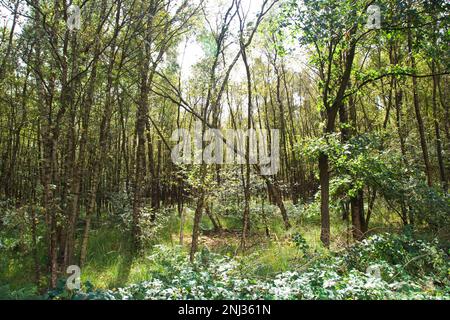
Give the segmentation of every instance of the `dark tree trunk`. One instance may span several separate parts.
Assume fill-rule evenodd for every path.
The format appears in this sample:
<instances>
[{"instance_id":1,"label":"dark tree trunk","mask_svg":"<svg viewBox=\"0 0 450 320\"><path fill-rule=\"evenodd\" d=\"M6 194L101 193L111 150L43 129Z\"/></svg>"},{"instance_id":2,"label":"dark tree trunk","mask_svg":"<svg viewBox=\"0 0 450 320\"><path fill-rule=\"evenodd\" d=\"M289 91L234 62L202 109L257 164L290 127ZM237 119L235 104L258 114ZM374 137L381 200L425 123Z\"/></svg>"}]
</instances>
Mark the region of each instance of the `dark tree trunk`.
<instances>
[{"instance_id":1,"label":"dark tree trunk","mask_svg":"<svg viewBox=\"0 0 450 320\"><path fill-rule=\"evenodd\" d=\"M319 157L319 175L321 190L320 189L321 201L321 233L320 238L324 246L328 248L330 245L330 226L329 203L329 173L328 156L322 152Z\"/></svg>"},{"instance_id":2,"label":"dark tree trunk","mask_svg":"<svg viewBox=\"0 0 450 320\"><path fill-rule=\"evenodd\" d=\"M427 141L426 140L424 124L420 107L418 91L418 85L416 77L412 77L413 88L413 101L416 118L420 139L420 141L425 167L425 173L427 177L427 181L429 186L433 185L432 175L432 171L428 153ZM408 50L411 64L411 68L416 72L416 64L413 49L412 31L409 28L408 33Z\"/></svg>"}]
</instances>

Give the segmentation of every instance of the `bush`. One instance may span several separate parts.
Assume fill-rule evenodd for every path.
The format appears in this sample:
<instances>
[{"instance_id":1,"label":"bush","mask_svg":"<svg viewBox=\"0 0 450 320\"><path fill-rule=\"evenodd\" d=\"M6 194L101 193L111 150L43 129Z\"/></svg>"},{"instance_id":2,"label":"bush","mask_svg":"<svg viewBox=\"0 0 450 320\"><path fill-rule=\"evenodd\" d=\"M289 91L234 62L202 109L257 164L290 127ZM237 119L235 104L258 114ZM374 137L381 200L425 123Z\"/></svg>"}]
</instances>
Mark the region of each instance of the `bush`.
<instances>
[{"instance_id":1,"label":"bush","mask_svg":"<svg viewBox=\"0 0 450 320\"><path fill-rule=\"evenodd\" d=\"M409 235L383 235L376 235L345 251L323 256L316 255L311 257L307 266L299 266L291 271L280 273L272 277L260 278L245 265L245 259L234 259L204 250L197 254L194 263L190 263L186 254L178 247L170 248L158 245L149 259L152 264L150 280L122 288L107 290L95 290L87 284L83 289L68 296L66 292L52 292L46 298L99 299L125 300L132 299L450 299L449 263L447 254L438 247L437 243L414 239ZM295 236L294 241L305 254L311 255L309 247L301 237ZM379 274L368 272L369 266L379 270Z\"/></svg>"},{"instance_id":2,"label":"bush","mask_svg":"<svg viewBox=\"0 0 450 320\"><path fill-rule=\"evenodd\" d=\"M307 159L316 161L320 153L325 153L329 158L330 165L334 173L330 183L331 208L339 209L360 191L370 187L382 197L390 207L394 207L399 214L404 209L400 216L405 224L412 223L411 217L413 217L416 224L424 222L435 229L439 226L448 226L450 221L450 197L437 187L429 187L420 167L413 164L406 165L399 150L393 146L387 148L389 135L376 133L356 135L343 144L339 134L333 134L324 138L307 140L298 146Z\"/></svg>"}]
</instances>

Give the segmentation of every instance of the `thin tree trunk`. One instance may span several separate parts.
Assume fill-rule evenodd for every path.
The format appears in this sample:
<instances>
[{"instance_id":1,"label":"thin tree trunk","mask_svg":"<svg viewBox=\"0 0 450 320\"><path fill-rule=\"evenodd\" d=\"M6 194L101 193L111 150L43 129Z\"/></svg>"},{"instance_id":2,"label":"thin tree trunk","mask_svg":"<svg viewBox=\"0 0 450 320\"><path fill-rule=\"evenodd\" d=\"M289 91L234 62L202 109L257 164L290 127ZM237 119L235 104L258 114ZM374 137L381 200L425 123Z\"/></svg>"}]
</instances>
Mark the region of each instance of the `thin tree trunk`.
<instances>
[{"instance_id":1,"label":"thin tree trunk","mask_svg":"<svg viewBox=\"0 0 450 320\"><path fill-rule=\"evenodd\" d=\"M420 107L418 91L418 85L416 77L412 77L413 88L413 101L416 118L420 138L420 142L425 166L425 173L427 177L427 181L429 186L433 185L431 164L430 164L426 139L424 125ZM410 58L411 63L411 67L415 72L416 68L416 64L413 50L412 33L411 29L408 29L408 50Z\"/></svg>"},{"instance_id":2,"label":"thin tree trunk","mask_svg":"<svg viewBox=\"0 0 450 320\"><path fill-rule=\"evenodd\" d=\"M120 1L116 13L115 27L113 37L111 43L112 50L110 54L107 71L107 79L106 96L101 123L100 123L98 143L99 147L99 154L93 156L93 163L91 185L87 199L85 223L81 244L79 264L81 268L85 264L87 253L88 244L91 225L91 221L94 211L101 173L103 168L108 148L108 136L110 129L112 110L113 95L112 91L114 78L113 74L113 70L115 62L115 53L114 49L119 31L120 10ZM121 68L121 64L118 69L118 72Z\"/></svg>"},{"instance_id":3,"label":"thin tree trunk","mask_svg":"<svg viewBox=\"0 0 450 320\"><path fill-rule=\"evenodd\" d=\"M445 193L448 189L448 183L445 170L445 166L444 162L443 157L442 143L440 130L439 125L437 107L437 86L438 82L436 74L435 76L436 70L435 66L435 62L433 59L432 63L433 83L433 88L432 103L434 126L436 138L436 151L439 167L440 178L442 187Z\"/></svg>"},{"instance_id":4,"label":"thin tree trunk","mask_svg":"<svg viewBox=\"0 0 450 320\"><path fill-rule=\"evenodd\" d=\"M205 195L203 189L202 191L201 189L199 198L198 198L195 212L194 217L194 221L192 234L192 238L190 254L190 261L193 262L195 257L195 253L197 252L198 248L198 241L200 230L200 222L202 217L202 213L204 205Z\"/></svg>"},{"instance_id":5,"label":"thin tree trunk","mask_svg":"<svg viewBox=\"0 0 450 320\"><path fill-rule=\"evenodd\" d=\"M320 238L324 246L328 248L330 245L330 227L329 204L329 175L328 156L322 152L319 156L319 177L321 189L321 233Z\"/></svg>"}]
</instances>

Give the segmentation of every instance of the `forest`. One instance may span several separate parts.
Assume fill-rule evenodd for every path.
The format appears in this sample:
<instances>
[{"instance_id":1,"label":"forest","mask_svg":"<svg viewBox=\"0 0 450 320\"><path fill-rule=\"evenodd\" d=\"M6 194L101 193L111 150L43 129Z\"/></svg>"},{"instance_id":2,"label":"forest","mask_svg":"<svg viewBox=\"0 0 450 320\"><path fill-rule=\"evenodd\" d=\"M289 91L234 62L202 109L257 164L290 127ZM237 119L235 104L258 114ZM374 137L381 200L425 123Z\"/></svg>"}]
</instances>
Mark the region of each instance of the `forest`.
<instances>
[{"instance_id":1,"label":"forest","mask_svg":"<svg viewBox=\"0 0 450 320\"><path fill-rule=\"evenodd\" d=\"M0 0L0 300L446 300L450 300L450 201L449 197L450 153L450 2L441 0Z\"/></svg>"}]
</instances>

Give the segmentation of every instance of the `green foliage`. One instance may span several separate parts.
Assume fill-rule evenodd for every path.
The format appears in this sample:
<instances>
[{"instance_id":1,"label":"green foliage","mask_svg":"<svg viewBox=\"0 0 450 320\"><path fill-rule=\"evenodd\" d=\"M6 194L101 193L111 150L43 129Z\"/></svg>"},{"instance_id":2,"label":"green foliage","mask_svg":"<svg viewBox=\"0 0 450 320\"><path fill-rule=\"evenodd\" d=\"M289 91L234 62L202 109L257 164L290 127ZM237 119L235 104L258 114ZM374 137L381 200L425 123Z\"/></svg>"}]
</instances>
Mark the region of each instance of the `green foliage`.
<instances>
[{"instance_id":1,"label":"green foliage","mask_svg":"<svg viewBox=\"0 0 450 320\"><path fill-rule=\"evenodd\" d=\"M296 246L305 256L309 256L309 254L310 248L305 239L300 233L296 233L295 235L294 233L293 239L292 239Z\"/></svg>"},{"instance_id":2,"label":"green foliage","mask_svg":"<svg viewBox=\"0 0 450 320\"><path fill-rule=\"evenodd\" d=\"M438 181L448 180L447 164L448 134L449 1L276 0L266 2L267 12L255 16L237 1L202 2L201 7L178 1L103 1L100 6L94 1L76 1L82 8L82 29L68 33L66 22L67 7L54 2L36 1L36 6L24 1L0 5L15 21L1 25L0 62L0 299L32 298L49 285L49 260L56 258L60 275L65 253L74 252L73 262L77 262L88 210L93 208L87 254L82 272L83 286L80 291L66 292L63 278L45 299L322 299L449 298L448 257L437 242L413 238L422 233L449 237L450 201L445 183L438 187ZM176 128L195 128L199 118L206 118L208 126L281 128L280 169L275 178L292 227L287 231L265 182L254 169L246 182L243 165L174 165L171 159L171 131ZM349 202L360 194L365 221L380 228L394 229L401 220L410 233L399 235L376 235L348 249L350 219L331 214L331 250L347 249L337 253L324 248L319 241L322 213L317 165L317 158L325 153L329 158L330 188L330 213L349 209ZM204 211L200 222L199 251L193 264L189 262L185 252L191 244L194 211L199 199L204 199ZM246 250L238 251L243 224L244 188L249 183L250 226ZM366 30L368 4L381 6L382 29ZM248 57L250 86L242 75L242 60ZM258 24L253 42L240 46L235 44L246 39ZM173 247L181 231L184 236L184 247ZM137 253L131 241L139 239L143 247ZM183 225L174 204L184 208ZM139 209L139 219L133 219L133 207ZM380 270L380 278L366 270ZM21 22L23 11L31 18ZM212 229L216 219L222 228ZM338 130L349 135L328 134Z\"/></svg>"},{"instance_id":3,"label":"green foliage","mask_svg":"<svg viewBox=\"0 0 450 320\"><path fill-rule=\"evenodd\" d=\"M159 240L168 223L173 213L172 208L163 208L156 210L147 205L146 207L142 208L140 216L139 223L141 230L141 238L142 244L147 245L153 244ZM112 193L109 198L111 202L112 213L108 220L112 227L125 231L130 232L132 228L132 210L131 201L127 193L123 192L116 193Z\"/></svg>"},{"instance_id":4,"label":"green foliage","mask_svg":"<svg viewBox=\"0 0 450 320\"><path fill-rule=\"evenodd\" d=\"M259 278L245 261L215 254L205 250L197 254L194 263L190 263L187 257L179 247L170 248L163 246L156 247L153 254L148 258L152 266L150 273L151 280L121 288L109 290L95 290L87 283L82 290L68 295L66 291L50 292L47 297L53 299L65 298L80 299L232 299L450 299L450 284L448 278L450 267L448 256L435 241L429 242L415 239L406 234L395 236L383 234L374 236L347 250L330 255L318 255L311 257L307 263L299 268L277 274L272 277ZM310 251L302 236L296 235L293 240L306 252ZM366 271L369 266L380 268L381 277L376 277Z\"/></svg>"},{"instance_id":5,"label":"green foliage","mask_svg":"<svg viewBox=\"0 0 450 320\"><path fill-rule=\"evenodd\" d=\"M361 271L365 270L375 262L382 267L382 275L385 280L394 280L403 278L410 279L417 277L422 278L432 277L434 282L442 284L449 283L447 278L449 270L448 257L443 250L439 248L439 243L435 240L429 242L419 239L412 238L408 232L398 235L389 235L384 234L372 236L368 239L362 241L362 243L349 249L344 256L347 267L357 269Z\"/></svg>"},{"instance_id":6,"label":"green foliage","mask_svg":"<svg viewBox=\"0 0 450 320\"><path fill-rule=\"evenodd\" d=\"M406 222L408 217L402 216L401 207L407 208L409 214L414 216L418 222L425 222L432 226L445 226L449 220L449 197L441 191L426 184L424 178L420 173L420 169L406 163L396 148L388 146L389 136L382 133L373 133L354 136L348 142L342 143L339 134L334 134L321 138L303 142L301 150L306 157L311 160L317 159L320 153L325 153L328 157L335 173L330 184L330 191L335 206L339 207L344 203L346 203L360 191L368 187L382 195L390 209L396 211Z\"/></svg>"},{"instance_id":7,"label":"green foliage","mask_svg":"<svg viewBox=\"0 0 450 320\"><path fill-rule=\"evenodd\" d=\"M0 300L9 300L30 299L40 299L36 286L32 285L25 286L19 289L13 289L8 285L0 285Z\"/></svg>"}]
</instances>

